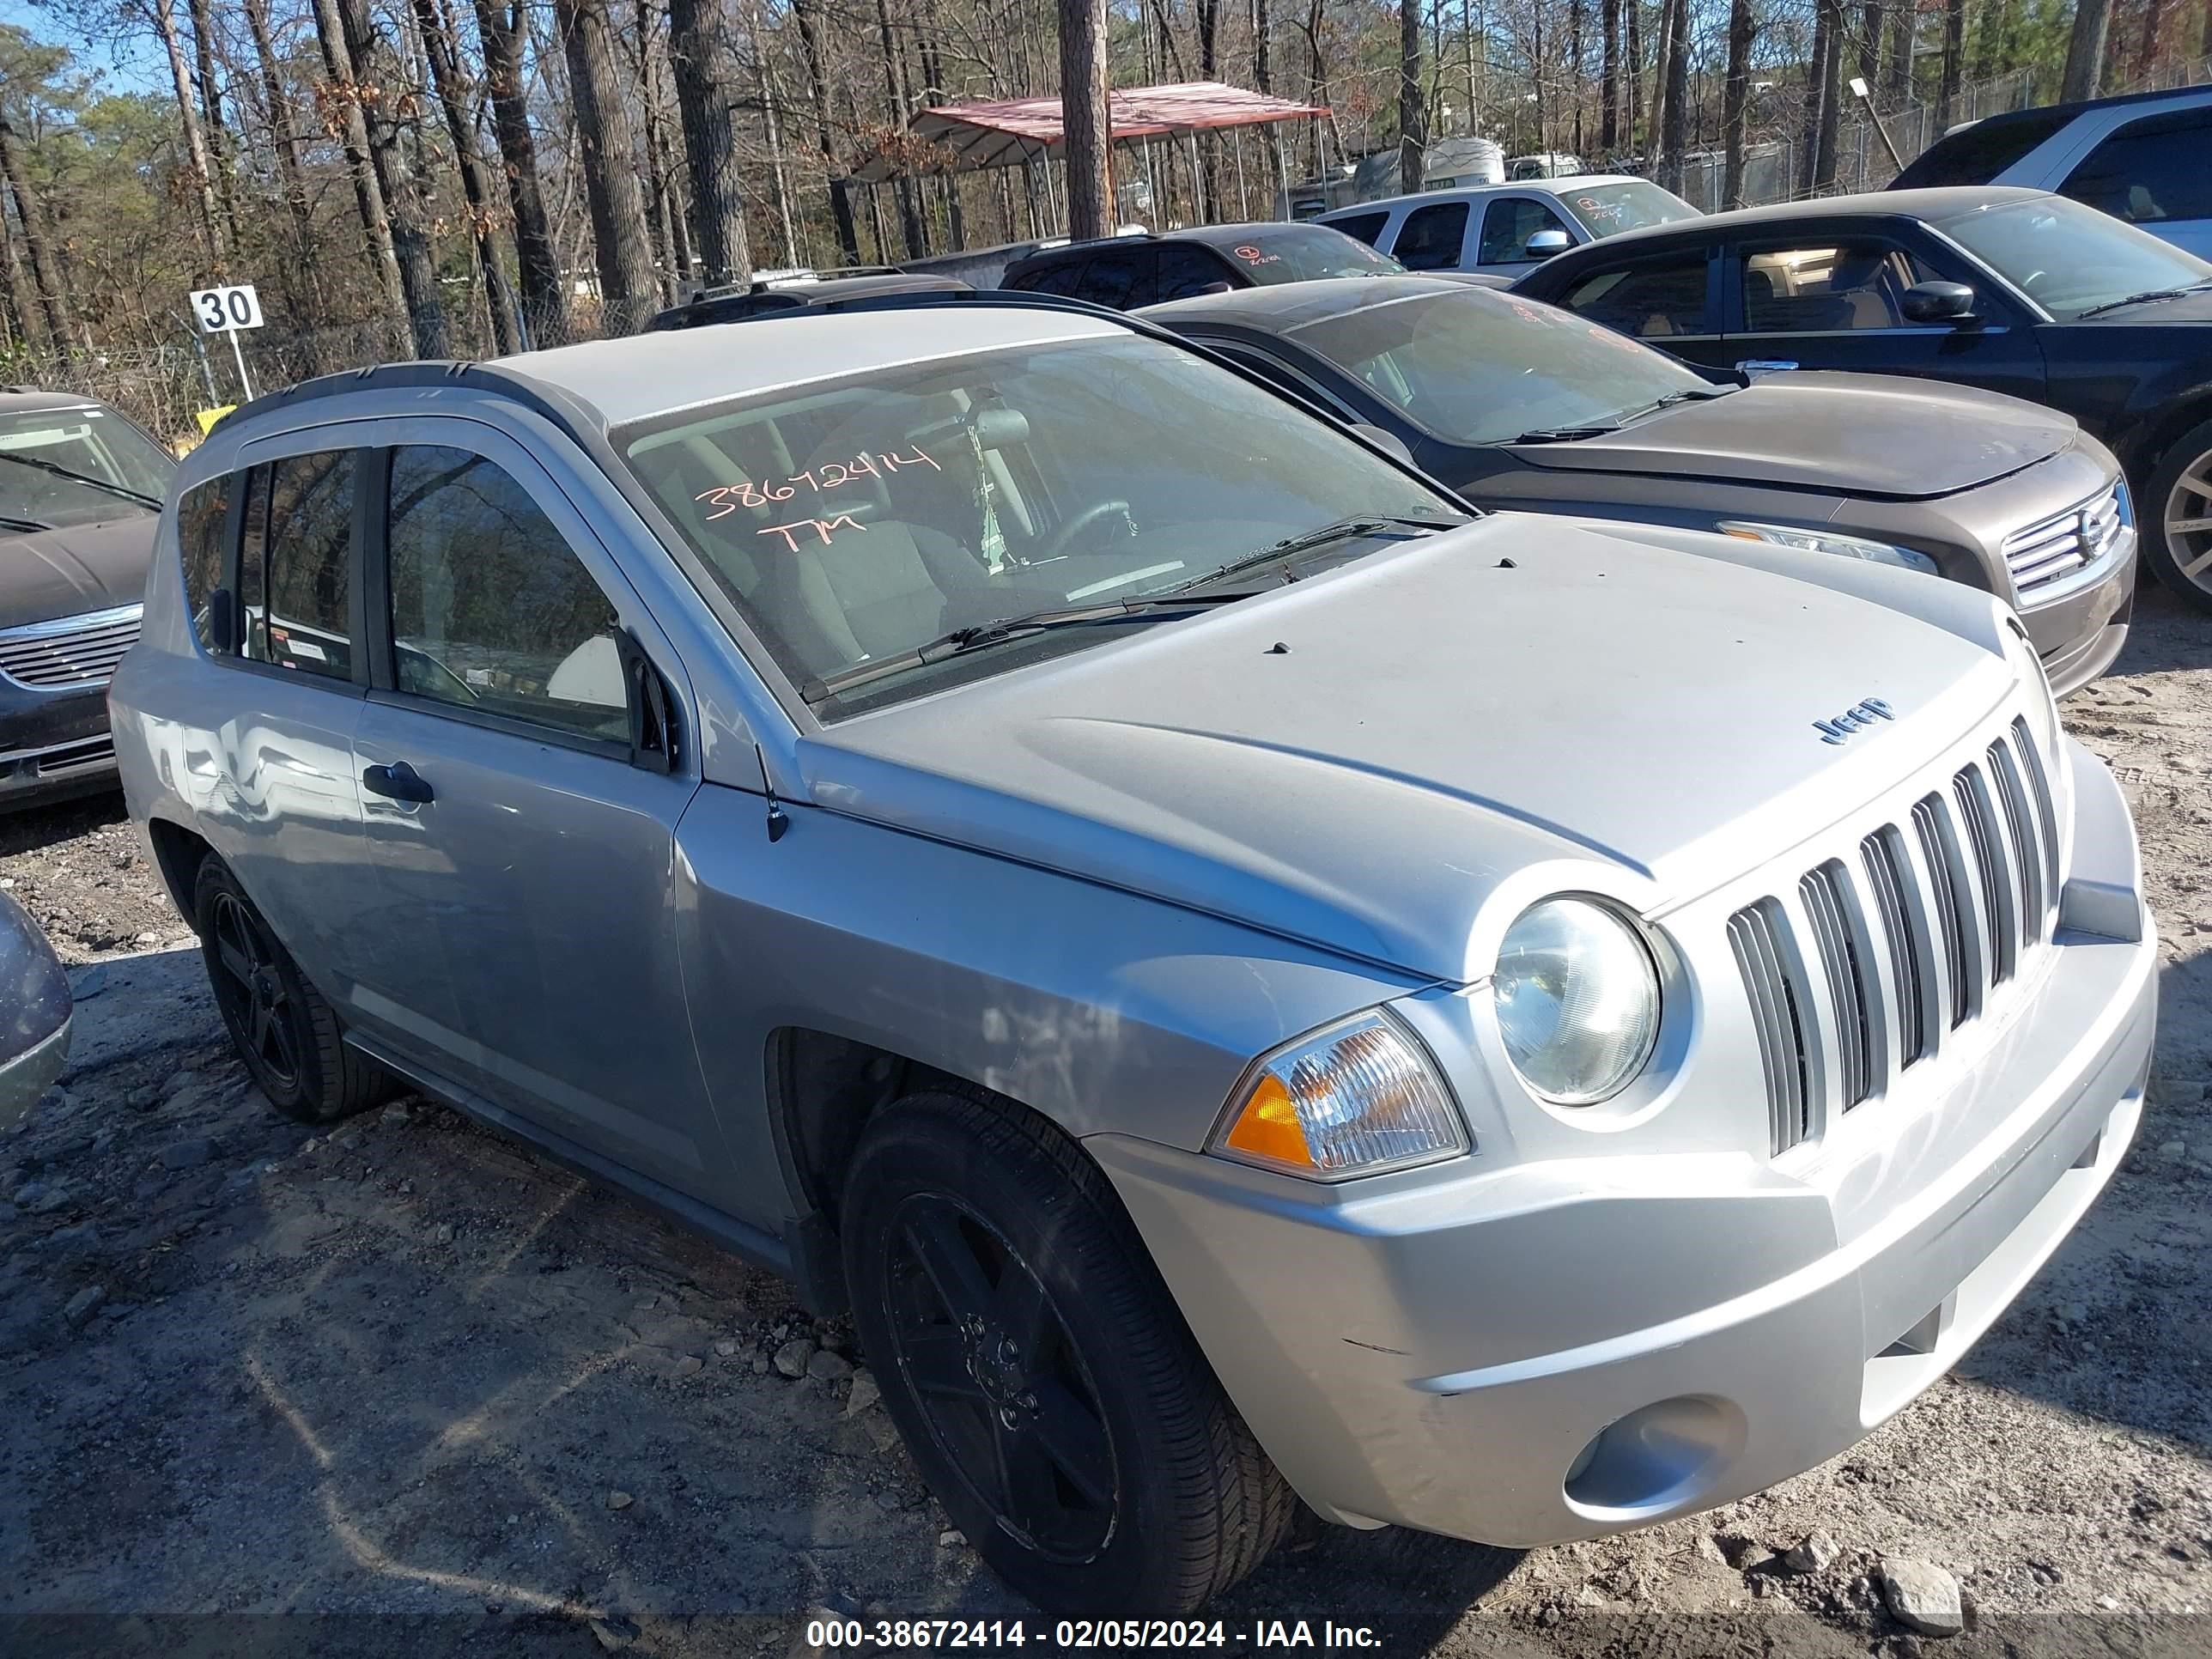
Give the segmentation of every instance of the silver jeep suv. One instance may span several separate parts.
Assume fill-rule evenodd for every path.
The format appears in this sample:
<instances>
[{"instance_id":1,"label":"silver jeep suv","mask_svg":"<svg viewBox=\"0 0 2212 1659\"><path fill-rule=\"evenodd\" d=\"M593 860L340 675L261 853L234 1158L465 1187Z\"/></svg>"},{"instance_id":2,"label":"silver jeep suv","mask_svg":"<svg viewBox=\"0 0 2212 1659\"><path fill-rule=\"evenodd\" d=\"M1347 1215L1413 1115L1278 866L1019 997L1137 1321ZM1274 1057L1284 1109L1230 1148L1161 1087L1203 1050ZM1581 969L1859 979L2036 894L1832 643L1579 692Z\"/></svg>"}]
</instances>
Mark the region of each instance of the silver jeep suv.
<instances>
[{"instance_id":1,"label":"silver jeep suv","mask_svg":"<svg viewBox=\"0 0 2212 1659\"><path fill-rule=\"evenodd\" d=\"M322 1121L411 1084L664 1207L852 1315L907 1445L956 1523L1019 1589L1054 1610L1188 1611L1255 1566L1306 1503L1330 1519L1523 1546L1585 1537L1727 1502L1840 1452L1930 1383L2003 1309L2104 1186L2135 1130L2152 1042L2154 954L2130 818L2111 775L2060 730L2033 653L1996 600L1911 573L1686 531L1464 511L1401 463L1142 322L1050 302L969 296L586 344L484 366L409 365L312 383L241 410L186 462L112 714L125 787L249 1068L280 1110Z\"/></svg>"}]
</instances>

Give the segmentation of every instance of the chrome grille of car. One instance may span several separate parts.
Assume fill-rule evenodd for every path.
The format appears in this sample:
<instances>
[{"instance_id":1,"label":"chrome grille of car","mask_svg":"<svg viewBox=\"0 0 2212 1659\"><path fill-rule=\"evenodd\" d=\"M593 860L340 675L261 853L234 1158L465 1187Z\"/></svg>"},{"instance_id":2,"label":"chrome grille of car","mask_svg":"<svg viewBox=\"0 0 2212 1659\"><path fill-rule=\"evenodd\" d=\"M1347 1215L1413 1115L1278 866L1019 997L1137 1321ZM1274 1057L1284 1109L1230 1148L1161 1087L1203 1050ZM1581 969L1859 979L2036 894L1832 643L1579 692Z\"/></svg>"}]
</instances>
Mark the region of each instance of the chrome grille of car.
<instances>
[{"instance_id":1,"label":"chrome grille of car","mask_svg":"<svg viewBox=\"0 0 2212 1659\"><path fill-rule=\"evenodd\" d=\"M2092 563L2109 549L2124 520L2118 482L2095 496L2058 514L2014 533L2004 540L2001 549L2016 592L2024 597Z\"/></svg>"},{"instance_id":2,"label":"chrome grille of car","mask_svg":"<svg viewBox=\"0 0 2212 1659\"><path fill-rule=\"evenodd\" d=\"M1902 821L1881 823L1860 838L1856 861L1832 857L1803 874L1791 897L1764 897L1734 912L1727 930L1747 996L1765 1081L1773 1152L1779 1154L1816 1134L1828 1115L1846 1112L1887 1090L1893 1077L1937 1051L1946 1034L1978 1017L1996 989L2015 976L2028 952L2048 938L2059 889L2057 828L2047 777L2024 720L2017 720L1942 788L1923 796Z\"/></svg>"},{"instance_id":3,"label":"chrome grille of car","mask_svg":"<svg viewBox=\"0 0 2212 1659\"><path fill-rule=\"evenodd\" d=\"M142 606L133 605L107 611L20 626L0 631L0 674L26 688L38 689L88 686L108 682L125 653L138 637Z\"/></svg>"}]
</instances>

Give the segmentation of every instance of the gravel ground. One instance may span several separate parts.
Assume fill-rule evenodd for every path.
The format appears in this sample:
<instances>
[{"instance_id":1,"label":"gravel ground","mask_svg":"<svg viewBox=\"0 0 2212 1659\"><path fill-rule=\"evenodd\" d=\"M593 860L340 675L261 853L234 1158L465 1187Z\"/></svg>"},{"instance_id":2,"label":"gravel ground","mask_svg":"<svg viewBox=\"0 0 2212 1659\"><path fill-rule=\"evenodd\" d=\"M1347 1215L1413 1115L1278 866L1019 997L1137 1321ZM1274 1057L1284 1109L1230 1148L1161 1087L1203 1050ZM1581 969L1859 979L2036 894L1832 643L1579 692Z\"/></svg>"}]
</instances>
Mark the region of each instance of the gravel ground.
<instances>
[{"instance_id":1,"label":"gravel ground","mask_svg":"<svg viewBox=\"0 0 2212 1659\"><path fill-rule=\"evenodd\" d=\"M809 1321L782 1286L441 1109L415 1100L319 1138L268 1113L228 1054L195 951L111 800L0 820L0 876L72 962L81 1025L64 1085L0 1144L0 1653L392 1650L700 1655L797 1650L806 1615L1020 1617L928 1498L893 1437L845 1328ZM1851 1453L1768 1493L1696 1519L1601 1542L1514 1555L1409 1535L1314 1529L1220 1607L1229 1649L1260 1646L1269 1620L1370 1627L1385 1650L1501 1655L2192 1654L2212 1648L2212 623L2148 591L2118 671L2068 703L2069 724L2115 766L2136 812L2163 941L2162 1024L2150 1103L2135 1152L2076 1235L1957 1372ZM1916 1636L1885 1602L1884 1575L1937 1607L1955 1588L1965 1634Z\"/></svg>"}]
</instances>

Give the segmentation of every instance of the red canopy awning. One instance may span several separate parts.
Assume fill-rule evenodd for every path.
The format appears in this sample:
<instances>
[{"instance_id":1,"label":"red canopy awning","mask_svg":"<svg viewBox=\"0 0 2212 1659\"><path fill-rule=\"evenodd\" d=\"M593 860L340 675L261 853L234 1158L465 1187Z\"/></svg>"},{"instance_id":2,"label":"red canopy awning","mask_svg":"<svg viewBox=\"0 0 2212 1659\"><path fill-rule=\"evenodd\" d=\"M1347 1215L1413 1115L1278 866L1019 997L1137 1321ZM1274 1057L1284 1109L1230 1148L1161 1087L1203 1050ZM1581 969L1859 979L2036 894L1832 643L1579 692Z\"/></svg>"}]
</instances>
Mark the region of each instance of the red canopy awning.
<instances>
[{"instance_id":1,"label":"red canopy awning","mask_svg":"<svg viewBox=\"0 0 2212 1659\"><path fill-rule=\"evenodd\" d=\"M970 102L923 110L913 116L908 126L916 142L951 151L952 171L972 171L1061 155L1064 149L1063 110L1059 96L1042 96L1018 100ZM1269 124L1327 115L1328 107L1301 104L1218 82L1206 82L1112 91L1109 94L1109 123L1115 143L1213 129ZM899 158L880 155L855 167L851 176L860 181L882 181L908 170Z\"/></svg>"}]
</instances>

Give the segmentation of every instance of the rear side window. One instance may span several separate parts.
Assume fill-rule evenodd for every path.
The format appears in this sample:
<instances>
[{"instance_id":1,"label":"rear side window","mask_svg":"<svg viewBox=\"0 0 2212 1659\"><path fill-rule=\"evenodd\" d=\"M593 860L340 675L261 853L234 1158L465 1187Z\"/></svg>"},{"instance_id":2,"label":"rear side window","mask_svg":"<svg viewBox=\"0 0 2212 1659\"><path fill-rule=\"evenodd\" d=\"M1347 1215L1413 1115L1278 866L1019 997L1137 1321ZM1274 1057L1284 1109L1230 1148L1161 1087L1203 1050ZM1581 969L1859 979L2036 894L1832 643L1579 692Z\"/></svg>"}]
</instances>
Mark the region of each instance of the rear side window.
<instances>
[{"instance_id":1,"label":"rear side window","mask_svg":"<svg viewBox=\"0 0 2212 1659\"><path fill-rule=\"evenodd\" d=\"M1987 184L2074 118L2073 109L2054 109L1991 118L1939 140L1900 173L1891 187L1900 189Z\"/></svg>"},{"instance_id":2,"label":"rear side window","mask_svg":"<svg viewBox=\"0 0 2212 1659\"><path fill-rule=\"evenodd\" d=\"M1115 308L1130 308L1152 303L1156 296L1156 251L1149 246L1103 250L1093 257L1079 290L1079 297Z\"/></svg>"},{"instance_id":3,"label":"rear side window","mask_svg":"<svg viewBox=\"0 0 2212 1659\"><path fill-rule=\"evenodd\" d=\"M1198 295L1216 285L1230 286L1231 274L1216 256L1204 249L1187 244L1164 243L1158 249L1159 260L1157 276L1158 298L1162 301Z\"/></svg>"},{"instance_id":4,"label":"rear side window","mask_svg":"<svg viewBox=\"0 0 2212 1659\"><path fill-rule=\"evenodd\" d=\"M202 649L215 649L209 599L224 580L224 532L228 521L233 480L231 475L224 475L185 490L177 507L177 525L188 614Z\"/></svg>"},{"instance_id":5,"label":"rear side window","mask_svg":"<svg viewBox=\"0 0 2212 1659\"><path fill-rule=\"evenodd\" d=\"M1595 272L1575 282L1556 301L1565 308L1636 338L1658 338L1716 332L1706 322L1707 258L1701 250L1635 266L1617 266Z\"/></svg>"},{"instance_id":6,"label":"rear side window","mask_svg":"<svg viewBox=\"0 0 2212 1659\"><path fill-rule=\"evenodd\" d=\"M2062 185L2062 194L2128 222L2154 230L2163 222L2212 219L2212 108L2171 112L2136 120L2117 130L2095 148Z\"/></svg>"},{"instance_id":7,"label":"rear side window","mask_svg":"<svg viewBox=\"0 0 2212 1659\"><path fill-rule=\"evenodd\" d=\"M348 449L289 457L254 468L249 477L248 518L241 555L241 605L247 620L245 656L306 674L350 680L355 645L350 627L350 579L355 494L355 455Z\"/></svg>"},{"instance_id":8,"label":"rear side window","mask_svg":"<svg viewBox=\"0 0 2212 1659\"><path fill-rule=\"evenodd\" d=\"M1071 296L1076 293L1079 276L1086 261L1081 258L1072 258L1018 274L1007 286L1021 290Z\"/></svg>"},{"instance_id":9,"label":"rear side window","mask_svg":"<svg viewBox=\"0 0 2212 1659\"><path fill-rule=\"evenodd\" d=\"M1389 218L1386 211L1358 215L1326 222L1330 228L1364 242L1371 246L1378 245L1378 239Z\"/></svg>"},{"instance_id":10,"label":"rear side window","mask_svg":"<svg viewBox=\"0 0 2212 1659\"><path fill-rule=\"evenodd\" d=\"M1461 261L1469 210L1466 203L1445 203L1422 207L1409 216L1397 239L1393 252L1401 264L1408 270L1455 269Z\"/></svg>"},{"instance_id":11,"label":"rear side window","mask_svg":"<svg viewBox=\"0 0 2212 1659\"><path fill-rule=\"evenodd\" d=\"M556 527L520 483L496 464L459 448L410 445L392 452L388 538L394 681L401 690L451 705L586 737L627 742L629 725L616 611Z\"/></svg>"}]
</instances>

